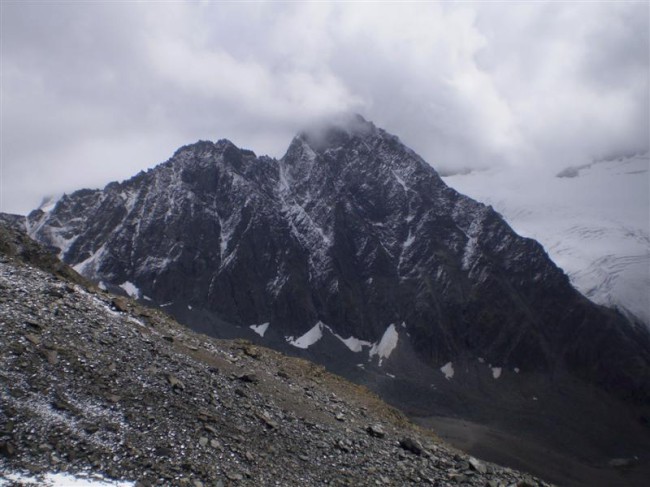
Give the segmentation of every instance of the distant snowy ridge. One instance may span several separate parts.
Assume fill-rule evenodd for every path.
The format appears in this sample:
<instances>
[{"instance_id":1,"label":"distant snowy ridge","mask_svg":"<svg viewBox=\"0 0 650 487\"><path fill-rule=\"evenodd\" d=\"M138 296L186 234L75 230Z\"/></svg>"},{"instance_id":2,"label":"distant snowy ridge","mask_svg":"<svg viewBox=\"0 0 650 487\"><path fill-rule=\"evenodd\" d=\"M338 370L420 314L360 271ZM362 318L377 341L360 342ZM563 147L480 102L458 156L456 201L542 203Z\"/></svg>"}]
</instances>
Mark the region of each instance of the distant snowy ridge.
<instances>
[{"instance_id":1,"label":"distant snowy ridge","mask_svg":"<svg viewBox=\"0 0 650 487\"><path fill-rule=\"evenodd\" d=\"M650 248L649 155L645 154L571 167L557 175L550 172L519 169L496 169L446 177L445 182L463 193L493 206L518 233L538 240L558 265L566 271L575 287L594 302L616 308L650 326Z\"/></svg>"}]
</instances>

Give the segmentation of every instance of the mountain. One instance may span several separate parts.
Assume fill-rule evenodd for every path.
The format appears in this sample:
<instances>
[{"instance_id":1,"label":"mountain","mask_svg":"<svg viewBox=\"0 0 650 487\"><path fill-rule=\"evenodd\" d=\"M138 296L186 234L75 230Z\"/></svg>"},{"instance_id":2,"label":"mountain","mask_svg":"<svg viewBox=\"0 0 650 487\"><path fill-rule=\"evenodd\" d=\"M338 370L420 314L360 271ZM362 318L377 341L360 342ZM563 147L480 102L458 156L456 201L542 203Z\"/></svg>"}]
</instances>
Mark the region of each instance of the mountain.
<instances>
[{"instance_id":1,"label":"mountain","mask_svg":"<svg viewBox=\"0 0 650 487\"><path fill-rule=\"evenodd\" d=\"M321 367L242 341L221 341L191 332L162 313L96 289L68 268L51 259L27 237L0 225L0 379L0 486L58 486L127 487L161 485L174 486L347 485L351 486L462 483L466 485L549 485L527 475L478 460L450 449L430 432L413 425L369 391L330 374Z\"/></svg>"},{"instance_id":2,"label":"mountain","mask_svg":"<svg viewBox=\"0 0 650 487\"><path fill-rule=\"evenodd\" d=\"M344 122L312 128L297 135L281 160L258 156L223 139L215 143L203 141L180 148L169 161L121 183L111 183L102 190L83 190L62 197L49 211L35 210L24 223L31 237L55 249L64 261L99 285L162 307L196 330L220 337L243 337L326 365L329 369L368 386L415 418L459 417L532 439L566 455L606 463L609 457L642 455L650 443L650 339L648 330L627 321L621 314L593 304L579 293L536 241L518 236L496 211L449 188L429 164L394 137L358 116Z\"/></svg>"},{"instance_id":3,"label":"mountain","mask_svg":"<svg viewBox=\"0 0 650 487\"><path fill-rule=\"evenodd\" d=\"M445 182L456 189L494 207L518 233L538 240L557 264L567 272L573 285L595 303L618 308L632 320L640 321L650 328L650 191L648 173L650 166L650 156L646 153L601 160L568 168L558 173L550 168L500 168L445 177Z\"/></svg>"}]
</instances>

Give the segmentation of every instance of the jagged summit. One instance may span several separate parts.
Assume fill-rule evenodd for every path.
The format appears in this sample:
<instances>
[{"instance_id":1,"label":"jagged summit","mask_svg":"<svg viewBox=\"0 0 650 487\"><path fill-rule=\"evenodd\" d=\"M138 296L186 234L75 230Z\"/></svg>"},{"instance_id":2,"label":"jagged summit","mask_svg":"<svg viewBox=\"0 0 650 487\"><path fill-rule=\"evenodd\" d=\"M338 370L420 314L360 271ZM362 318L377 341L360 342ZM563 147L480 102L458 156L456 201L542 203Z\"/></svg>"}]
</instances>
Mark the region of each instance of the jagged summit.
<instances>
[{"instance_id":1,"label":"jagged summit","mask_svg":"<svg viewBox=\"0 0 650 487\"><path fill-rule=\"evenodd\" d=\"M316 152L323 152L327 150L344 147L348 143L354 138L364 138L376 134L378 130L373 123L366 121L360 114L343 114L323 120L314 123L310 126L299 132L296 138L306 143Z\"/></svg>"}]
</instances>

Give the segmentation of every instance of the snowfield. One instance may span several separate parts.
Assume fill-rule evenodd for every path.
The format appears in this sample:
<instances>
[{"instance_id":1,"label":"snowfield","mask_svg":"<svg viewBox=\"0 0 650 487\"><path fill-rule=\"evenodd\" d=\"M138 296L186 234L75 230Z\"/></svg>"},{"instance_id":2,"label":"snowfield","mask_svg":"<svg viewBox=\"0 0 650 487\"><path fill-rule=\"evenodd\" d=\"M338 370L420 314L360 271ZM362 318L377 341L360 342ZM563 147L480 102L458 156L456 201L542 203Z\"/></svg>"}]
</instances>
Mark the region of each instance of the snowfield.
<instances>
[{"instance_id":1,"label":"snowfield","mask_svg":"<svg viewBox=\"0 0 650 487\"><path fill-rule=\"evenodd\" d=\"M650 327L650 205L649 154L644 154L567 168L558 174L550 169L499 168L445 177L445 182L460 192L494 207L520 235L536 239L542 244L556 264L568 274L574 286L594 302L619 309L628 315L632 314Z\"/></svg>"}]
</instances>

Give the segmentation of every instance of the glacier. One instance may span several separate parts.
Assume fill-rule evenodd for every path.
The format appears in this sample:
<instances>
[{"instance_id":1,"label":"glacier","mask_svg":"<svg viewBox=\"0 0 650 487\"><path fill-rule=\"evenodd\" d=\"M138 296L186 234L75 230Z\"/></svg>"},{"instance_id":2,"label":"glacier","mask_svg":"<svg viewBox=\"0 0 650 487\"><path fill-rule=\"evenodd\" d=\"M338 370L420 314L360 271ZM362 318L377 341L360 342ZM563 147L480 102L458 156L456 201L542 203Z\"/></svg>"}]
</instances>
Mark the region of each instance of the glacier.
<instances>
[{"instance_id":1,"label":"glacier","mask_svg":"<svg viewBox=\"0 0 650 487\"><path fill-rule=\"evenodd\" d=\"M519 234L539 241L557 265L565 271L576 288L595 303L618 309L629 317L634 317L650 328L650 225L649 176L650 156L646 153L606 160L570 167L559 173L549 168L502 167L443 177L445 182L459 191L494 207Z\"/></svg>"}]
</instances>

